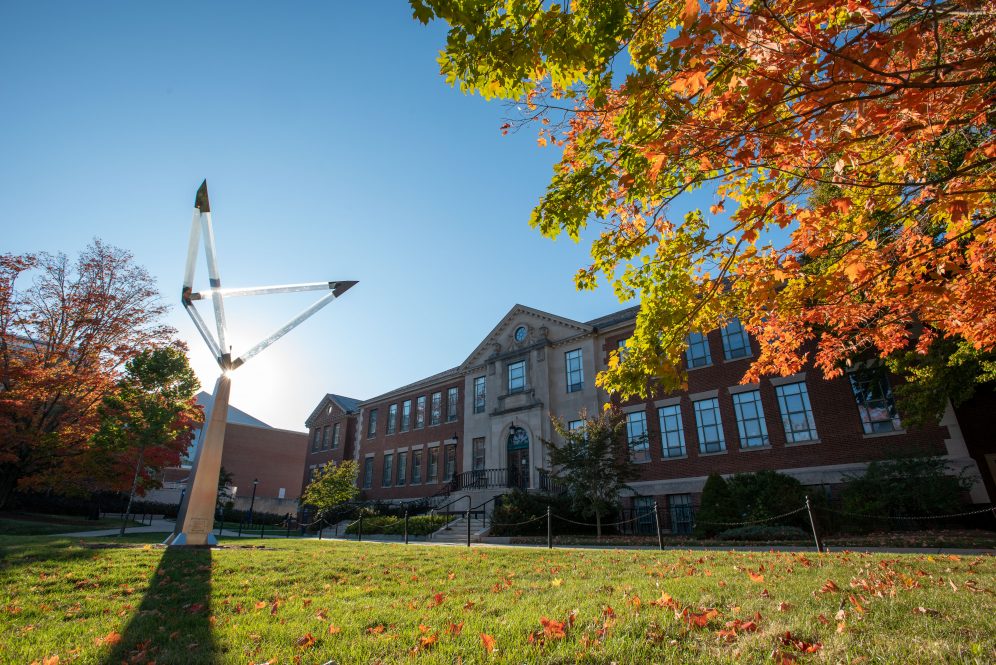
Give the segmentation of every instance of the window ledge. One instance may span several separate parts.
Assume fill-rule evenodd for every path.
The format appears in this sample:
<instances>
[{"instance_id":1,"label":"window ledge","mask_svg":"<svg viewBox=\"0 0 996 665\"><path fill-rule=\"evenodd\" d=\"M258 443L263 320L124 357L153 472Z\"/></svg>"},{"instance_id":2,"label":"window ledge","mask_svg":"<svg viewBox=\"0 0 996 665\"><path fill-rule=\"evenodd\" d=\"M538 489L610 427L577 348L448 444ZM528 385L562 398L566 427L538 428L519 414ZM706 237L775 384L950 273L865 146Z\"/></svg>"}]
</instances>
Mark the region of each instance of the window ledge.
<instances>
[{"instance_id":1,"label":"window ledge","mask_svg":"<svg viewBox=\"0 0 996 665\"><path fill-rule=\"evenodd\" d=\"M631 460L632 463L637 464L647 464L651 462L653 460L649 459L645 459L647 460Z\"/></svg>"},{"instance_id":2,"label":"window ledge","mask_svg":"<svg viewBox=\"0 0 996 665\"><path fill-rule=\"evenodd\" d=\"M793 442L786 442L785 446L790 447L810 445L822 443L820 438L810 440Z\"/></svg>"},{"instance_id":3,"label":"window ledge","mask_svg":"<svg viewBox=\"0 0 996 665\"><path fill-rule=\"evenodd\" d=\"M755 356L752 354L742 356L728 359L724 357L723 364L737 362L745 360L750 360Z\"/></svg>"},{"instance_id":4,"label":"window ledge","mask_svg":"<svg viewBox=\"0 0 996 665\"><path fill-rule=\"evenodd\" d=\"M686 454L680 455L671 456L663 455L660 461L668 461L686 459L688 458L687 452Z\"/></svg>"},{"instance_id":5,"label":"window ledge","mask_svg":"<svg viewBox=\"0 0 996 665\"><path fill-rule=\"evenodd\" d=\"M699 452L698 455L700 457L711 456L722 455L727 454L728 450L723 450L715 452Z\"/></svg>"},{"instance_id":6,"label":"window ledge","mask_svg":"<svg viewBox=\"0 0 996 665\"><path fill-rule=\"evenodd\" d=\"M757 446L751 446L747 447L741 446L738 450L741 452L746 452L766 450L771 450L773 447L769 444Z\"/></svg>"},{"instance_id":7,"label":"window ledge","mask_svg":"<svg viewBox=\"0 0 996 665\"><path fill-rule=\"evenodd\" d=\"M687 367L685 368L687 372L709 368L714 366L714 363L711 362L707 364L694 367Z\"/></svg>"},{"instance_id":8,"label":"window ledge","mask_svg":"<svg viewBox=\"0 0 996 665\"><path fill-rule=\"evenodd\" d=\"M861 436L866 439L873 438L877 438L895 436L904 435L908 432L904 429L894 430L895 431L873 433L868 434L866 433Z\"/></svg>"}]
</instances>

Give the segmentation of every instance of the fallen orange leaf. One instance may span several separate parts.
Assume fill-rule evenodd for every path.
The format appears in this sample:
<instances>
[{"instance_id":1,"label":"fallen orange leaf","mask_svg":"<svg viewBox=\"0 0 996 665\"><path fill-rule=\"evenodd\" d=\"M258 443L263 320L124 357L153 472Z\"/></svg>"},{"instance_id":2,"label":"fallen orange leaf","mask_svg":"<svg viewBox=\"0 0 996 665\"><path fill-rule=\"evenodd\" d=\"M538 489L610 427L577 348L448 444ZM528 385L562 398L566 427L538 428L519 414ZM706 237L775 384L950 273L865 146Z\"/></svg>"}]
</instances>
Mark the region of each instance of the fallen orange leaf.
<instances>
[{"instance_id":1,"label":"fallen orange leaf","mask_svg":"<svg viewBox=\"0 0 996 665\"><path fill-rule=\"evenodd\" d=\"M493 652L496 647L496 643L493 637L485 633L481 633L480 636L483 646L488 653Z\"/></svg>"}]
</instances>

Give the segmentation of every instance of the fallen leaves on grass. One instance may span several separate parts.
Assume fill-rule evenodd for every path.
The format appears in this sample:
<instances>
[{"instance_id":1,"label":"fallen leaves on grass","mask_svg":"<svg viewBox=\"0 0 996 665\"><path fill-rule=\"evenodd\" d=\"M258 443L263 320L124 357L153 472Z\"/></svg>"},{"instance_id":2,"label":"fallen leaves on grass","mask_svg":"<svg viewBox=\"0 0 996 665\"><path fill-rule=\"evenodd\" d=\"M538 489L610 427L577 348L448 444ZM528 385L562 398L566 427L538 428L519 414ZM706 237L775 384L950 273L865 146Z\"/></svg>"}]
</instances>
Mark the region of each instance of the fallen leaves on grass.
<instances>
[{"instance_id":1,"label":"fallen leaves on grass","mask_svg":"<svg viewBox=\"0 0 996 665\"><path fill-rule=\"evenodd\" d=\"M825 593L839 592L840 589L833 580L827 580L820 589L820 593Z\"/></svg>"},{"instance_id":2,"label":"fallen leaves on grass","mask_svg":"<svg viewBox=\"0 0 996 665\"><path fill-rule=\"evenodd\" d=\"M94 643L98 646L104 645L111 646L117 645L122 639L122 635L116 631L113 631L102 637L95 638Z\"/></svg>"},{"instance_id":3,"label":"fallen leaves on grass","mask_svg":"<svg viewBox=\"0 0 996 665\"><path fill-rule=\"evenodd\" d=\"M298 638L295 642L295 646L302 649L308 649L312 647L316 644L316 639L313 635L309 632L304 635Z\"/></svg>"},{"instance_id":4,"label":"fallen leaves on grass","mask_svg":"<svg viewBox=\"0 0 996 665\"><path fill-rule=\"evenodd\" d=\"M485 633L481 633L480 636L483 648L490 654L496 649L496 643L495 639L491 636Z\"/></svg>"}]
</instances>

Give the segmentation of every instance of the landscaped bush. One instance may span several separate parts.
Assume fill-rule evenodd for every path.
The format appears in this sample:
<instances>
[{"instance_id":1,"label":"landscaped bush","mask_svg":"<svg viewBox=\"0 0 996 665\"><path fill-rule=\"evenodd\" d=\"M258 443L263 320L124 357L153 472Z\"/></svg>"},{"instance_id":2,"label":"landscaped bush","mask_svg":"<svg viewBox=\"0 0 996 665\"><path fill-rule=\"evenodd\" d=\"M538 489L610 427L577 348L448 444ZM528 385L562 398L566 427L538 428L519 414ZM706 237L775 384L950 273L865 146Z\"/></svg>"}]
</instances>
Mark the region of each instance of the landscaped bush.
<instances>
[{"instance_id":1,"label":"landscaped bush","mask_svg":"<svg viewBox=\"0 0 996 665\"><path fill-rule=\"evenodd\" d=\"M911 517L957 513L963 509L963 495L971 485L963 476L947 475L945 459L938 457L914 457L872 462L863 476L847 476L841 498L842 511L862 515L897 517ZM865 531L890 528L923 528L924 523L916 520L894 520L843 516L842 527L850 531ZM929 525L943 528L952 524L944 520L930 520Z\"/></svg>"},{"instance_id":2,"label":"landscaped bush","mask_svg":"<svg viewBox=\"0 0 996 665\"><path fill-rule=\"evenodd\" d=\"M404 535L404 518L400 517L383 515L377 516L363 516L363 534ZM435 532L451 521L451 517L443 515L421 515L409 517L408 534L414 536L424 536ZM358 534L360 525L353 523L348 526L345 532L349 534Z\"/></svg>"},{"instance_id":3,"label":"landscaped bush","mask_svg":"<svg viewBox=\"0 0 996 665\"><path fill-rule=\"evenodd\" d=\"M780 540L797 541L812 540L812 533L797 527L787 526L753 525L728 529L717 534L715 539L738 541L763 541Z\"/></svg>"},{"instance_id":4,"label":"landscaped bush","mask_svg":"<svg viewBox=\"0 0 996 665\"><path fill-rule=\"evenodd\" d=\"M799 481L789 476L772 471L736 474L726 481L717 474L710 475L704 488L700 507L696 515L695 535L699 537L709 537L733 526L715 523L745 522L770 519L805 506L806 491ZM805 510L776 521L775 525L787 525L804 529L809 527L808 516ZM810 497L815 502L822 502L822 498Z\"/></svg>"},{"instance_id":5,"label":"landscaped bush","mask_svg":"<svg viewBox=\"0 0 996 665\"><path fill-rule=\"evenodd\" d=\"M708 538L729 527L717 523L726 523L741 521L728 485L725 479L717 473L709 474L704 486L701 499L701 504L695 516L694 536L701 538Z\"/></svg>"},{"instance_id":6,"label":"landscaped bush","mask_svg":"<svg viewBox=\"0 0 996 665\"><path fill-rule=\"evenodd\" d=\"M529 493L519 490L514 490L501 498L492 516L493 522L490 532L492 536L511 536L546 535L547 531L546 513L549 506L554 515L573 521L592 525L584 526L554 518L553 523L554 533L559 535L572 534L595 534L594 518L582 515L574 511L570 498L564 495L554 495ZM604 525L617 520L617 514L603 515L603 534L617 533L615 528ZM534 518L541 518L526 524L519 524Z\"/></svg>"}]
</instances>

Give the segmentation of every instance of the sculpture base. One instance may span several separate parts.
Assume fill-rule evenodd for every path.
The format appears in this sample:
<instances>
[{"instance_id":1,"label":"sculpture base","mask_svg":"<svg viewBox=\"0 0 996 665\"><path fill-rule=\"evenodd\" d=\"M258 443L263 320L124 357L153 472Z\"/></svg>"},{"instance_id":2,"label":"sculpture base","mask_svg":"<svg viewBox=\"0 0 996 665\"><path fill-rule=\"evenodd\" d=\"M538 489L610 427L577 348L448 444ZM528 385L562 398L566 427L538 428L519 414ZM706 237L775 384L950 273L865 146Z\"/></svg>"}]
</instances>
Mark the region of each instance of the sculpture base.
<instances>
[{"instance_id":1,"label":"sculpture base","mask_svg":"<svg viewBox=\"0 0 996 665\"><path fill-rule=\"evenodd\" d=\"M177 546L214 546L218 544L217 537L213 534L207 534L206 538L202 539L206 541L202 543L190 543L186 533L182 532L178 534L172 534L162 543L168 547Z\"/></svg>"}]
</instances>

